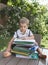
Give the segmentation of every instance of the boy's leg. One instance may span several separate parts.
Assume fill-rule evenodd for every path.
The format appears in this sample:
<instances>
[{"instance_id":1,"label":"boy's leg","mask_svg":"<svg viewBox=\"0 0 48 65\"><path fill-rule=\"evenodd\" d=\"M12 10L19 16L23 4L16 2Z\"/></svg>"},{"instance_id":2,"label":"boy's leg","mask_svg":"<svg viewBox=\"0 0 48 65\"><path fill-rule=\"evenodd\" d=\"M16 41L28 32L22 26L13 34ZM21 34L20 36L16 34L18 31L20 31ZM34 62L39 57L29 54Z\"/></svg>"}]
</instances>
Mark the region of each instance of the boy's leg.
<instances>
[{"instance_id":1,"label":"boy's leg","mask_svg":"<svg viewBox=\"0 0 48 65\"><path fill-rule=\"evenodd\" d=\"M38 48L37 51L39 53L39 57L42 59L46 59L47 56L41 53L43 52L39 49L41 48Z\"/></svg>"},{"instance_id":2,"label":"boy's leg","mask_svg":"<svg viewBox=\"0 0 48 65\"><path fill-rule=\"evenodd\" d=\"M40 58L45 59L46 59L47 56L43 54L42 53L41 49L39 47L37 42L35 42L35 49L38 53Z\"/></svg>"},{"instance_id":3,"label":"boy's leg","mask_svg":"<svg viewBox=\"0 0 48 65\"><path fill-rule=\"evenodd\" d=\"M42 51L38 46L37 51L38 53L42 55Z\"/></svg>"}]
</instances>

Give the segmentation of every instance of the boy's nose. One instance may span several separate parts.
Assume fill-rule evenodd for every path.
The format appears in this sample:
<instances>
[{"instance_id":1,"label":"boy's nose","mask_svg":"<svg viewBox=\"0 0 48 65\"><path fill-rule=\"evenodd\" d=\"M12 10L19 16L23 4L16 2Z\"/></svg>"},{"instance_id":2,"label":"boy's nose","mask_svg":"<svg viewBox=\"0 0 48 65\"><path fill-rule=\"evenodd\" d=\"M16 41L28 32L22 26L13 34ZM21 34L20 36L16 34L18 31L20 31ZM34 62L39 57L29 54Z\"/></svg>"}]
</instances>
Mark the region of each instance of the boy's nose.
<instances>
[{"instance_id":1,"label":"boy's nose","mask_svg":"<svg viewBox=\"0 0 48 65\"><path fill-rule=\"evenodd\" d=\"M21 29L24 30L24 27Z\"/></svg>"}]
</instances>

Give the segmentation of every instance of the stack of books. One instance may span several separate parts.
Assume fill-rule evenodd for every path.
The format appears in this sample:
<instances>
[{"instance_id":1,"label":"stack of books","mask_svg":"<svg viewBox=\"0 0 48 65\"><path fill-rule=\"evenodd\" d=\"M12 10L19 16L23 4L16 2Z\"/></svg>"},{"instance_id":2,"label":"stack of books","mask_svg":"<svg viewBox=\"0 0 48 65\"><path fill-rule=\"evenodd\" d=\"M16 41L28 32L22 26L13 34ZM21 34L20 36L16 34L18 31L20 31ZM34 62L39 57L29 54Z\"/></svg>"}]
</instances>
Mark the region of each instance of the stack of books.
<instances>
[{"instance_id":1,"label":"stack of books","mask_svg":"<svg viewBox=\"0 0 48 65\"><path fill-rule=\"evenodd\" d=\"M12 50L11 51L11 52L16 54L16 57L24 58L33 59L38 59L38 53L36 51L32 50L30 50L30 46L31 48L34 44L35 40L25 40L15 39L14 42L14 44L16 44L16 46L14 46Z\"/></svg>"}]
</instances>

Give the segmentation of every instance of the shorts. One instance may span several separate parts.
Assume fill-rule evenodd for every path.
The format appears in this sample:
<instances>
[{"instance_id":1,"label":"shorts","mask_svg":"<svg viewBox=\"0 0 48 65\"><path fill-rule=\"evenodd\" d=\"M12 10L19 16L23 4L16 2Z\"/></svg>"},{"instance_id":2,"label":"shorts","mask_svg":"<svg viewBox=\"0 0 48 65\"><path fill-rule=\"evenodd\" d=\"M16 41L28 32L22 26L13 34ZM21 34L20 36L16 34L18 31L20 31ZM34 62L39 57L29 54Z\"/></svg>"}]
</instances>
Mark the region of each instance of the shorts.
<instances>
[{"instance_id":1,"label":"shorts","mask_svg":"<svg viewBox=\"0 0 48 65\"><path fill-rule=\"evenodd\" d=\"M30 48L28 49L34 51L35 51L40 47L38 45L34 45Z\"/></svg>"}]
</instances>

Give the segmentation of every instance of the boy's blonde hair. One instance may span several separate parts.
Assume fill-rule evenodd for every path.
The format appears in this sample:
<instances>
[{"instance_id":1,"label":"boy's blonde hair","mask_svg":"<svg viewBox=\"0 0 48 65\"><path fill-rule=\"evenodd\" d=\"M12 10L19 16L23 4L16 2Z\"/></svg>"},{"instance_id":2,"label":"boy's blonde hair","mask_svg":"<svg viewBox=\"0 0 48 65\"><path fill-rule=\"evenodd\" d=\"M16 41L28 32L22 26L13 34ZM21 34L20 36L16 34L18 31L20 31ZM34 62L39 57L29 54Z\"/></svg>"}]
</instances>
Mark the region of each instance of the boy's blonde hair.
<instances>
[{"instance_id":1,"label":"boy's blonde hair","mask_svg":"<svg viewBox=\"0 0 48 65\"><path fill-rule=\"evenodd\" d=\"M22 24L27 23L25 24L29 25L29 19L25 18L27 17L22 17L19 22L19 24L22 23Z\"/></svg>"}]
</instances>

